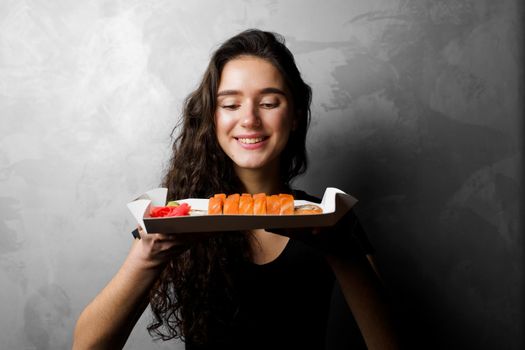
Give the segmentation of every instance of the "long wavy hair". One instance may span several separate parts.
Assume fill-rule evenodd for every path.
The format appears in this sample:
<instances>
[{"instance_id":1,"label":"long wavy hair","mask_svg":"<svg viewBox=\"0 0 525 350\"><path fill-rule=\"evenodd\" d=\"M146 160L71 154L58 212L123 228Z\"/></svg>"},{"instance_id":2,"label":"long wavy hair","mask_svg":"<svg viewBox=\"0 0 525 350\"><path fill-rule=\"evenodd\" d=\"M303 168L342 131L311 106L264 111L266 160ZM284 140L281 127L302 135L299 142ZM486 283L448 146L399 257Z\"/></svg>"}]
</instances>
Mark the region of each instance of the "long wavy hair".
<instances>
[{"instance_id":1,"label":"long wavy hair","mask_svg":"<svg viewBox=\"0 0 525 350\"><path fill-rule=\"evenodd\" d=\"M194 197L207 198L216 193L236 193L242 191L242 186L233 169L232 161L219 146L215 129L216 96L222 71L226 63L241 56L255 56L266 60L274 65L282 75L291 93L297 126L291 133L288 142L280 156L280 174L282 183L287 188L295 177L305 172L307 165L305 142L310 118L311 88L303 81L292 54L286 47L283 37L275 33L249 29L227 40L214 53L198 87L185 100L181 119L172 132L172 137L176 135L172 147L173 153L162 184L168 188L169 200ZM173 257L150 293L150 303L154 318L148 329L151 335L164 340L177 338L199 344L206 343L210 333L222 327L226 329L234 319L237 308L237 297L235 293L235 277L238 266L251 258L249 237L246 232L225 232L196 243L182 254Z\"/></svg>"}]
</instances>

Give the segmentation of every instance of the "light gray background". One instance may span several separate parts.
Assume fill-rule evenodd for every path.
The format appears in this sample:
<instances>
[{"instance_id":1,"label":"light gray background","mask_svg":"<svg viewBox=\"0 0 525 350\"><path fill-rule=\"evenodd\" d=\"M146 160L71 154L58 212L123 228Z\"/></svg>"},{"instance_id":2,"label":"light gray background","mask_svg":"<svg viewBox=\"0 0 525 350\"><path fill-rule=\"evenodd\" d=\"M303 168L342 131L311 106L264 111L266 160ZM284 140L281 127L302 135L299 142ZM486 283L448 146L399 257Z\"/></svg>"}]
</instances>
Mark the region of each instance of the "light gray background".
<instances>
[{"instance_id":1,"label":"light gray background","mask_svg":"<svg viewBox=\"0 0 525 350\"><path fill-rule=\"evenodd\" d=\"M0 349L68 349L74 324L79 312L116 272L130 245L133 222L124 205L137 194L158 185L169 155L169 132L177 120L183 98L196 86L213 48L229 36L252 26L284 33L304 75L314 90L313 119L309 141L311 171L297 184L319 196L326 186L337 186L361 199L359 213L375 247L385 278L394 295L399 314L421 348L518 349L523 347L523 266L521 149L523 141L522 106L522 19L517 0L470 0L208 1L37 1L1 0L0 9ZM144 330L147 314L133 333L126 349L157 349L180 348L179 344L154 345Z\"/></svg>"}]
</instances>

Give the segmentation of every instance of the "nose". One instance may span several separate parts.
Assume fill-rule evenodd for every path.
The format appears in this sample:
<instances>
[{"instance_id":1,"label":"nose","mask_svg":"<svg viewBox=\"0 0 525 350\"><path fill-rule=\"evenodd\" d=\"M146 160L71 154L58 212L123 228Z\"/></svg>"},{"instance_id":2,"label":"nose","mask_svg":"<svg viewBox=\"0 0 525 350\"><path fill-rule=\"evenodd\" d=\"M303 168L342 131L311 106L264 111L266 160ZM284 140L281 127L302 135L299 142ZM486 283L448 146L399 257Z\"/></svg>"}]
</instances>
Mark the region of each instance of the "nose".
<instances>
[{"instance_id":1,"label":"nose","mask_svg":"<svg viewBox=\"0 0 525 350\"><path fill-rule=\"evenodd\" d=\"M257 110L254 106L253 104L248 104L243 112L243 116L241 122L241 126L245 127L246 128L253 128L258 127L261 125L261 121Z\"/></svg>"}]
</instances>

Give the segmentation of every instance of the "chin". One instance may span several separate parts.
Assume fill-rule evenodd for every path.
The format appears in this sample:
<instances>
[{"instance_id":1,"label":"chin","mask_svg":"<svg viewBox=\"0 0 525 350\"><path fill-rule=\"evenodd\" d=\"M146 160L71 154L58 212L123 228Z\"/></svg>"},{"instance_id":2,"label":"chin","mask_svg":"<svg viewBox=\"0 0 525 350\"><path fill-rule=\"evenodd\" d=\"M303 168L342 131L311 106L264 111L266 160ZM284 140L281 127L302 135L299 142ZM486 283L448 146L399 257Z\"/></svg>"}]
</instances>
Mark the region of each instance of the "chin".
<instances>
[{"instance_id":1,"label":"chin","mask_svg":"<svg viewBox=\"0 0 525 350\"><path fill-rule=\"evenodd\" d=\"M256 160L250 159L252 160L240 161L235 162L235 164L238 168L242 169L257 170L262 169L269 166L272 162L266 159L260 160Z\"/></svg>"},{"instance_id":2,"label":"chin","mask_svg":"<svg viewBox=\"0 0 525 350\"><path fill-rule=\"evenodd\" d=\"M280 166L278 161L279 157L273 156L273 154L252 154L250 155L244 155L244 157L238 157L234 162L235 166L239 169L252 170L269 170Z\"/></svg>"},{"instance_id":3,"label":"chin","mask_svg":"<svg viewBox=\"0 0 525 350\"><path fill-rule=\"evenodd\" d=\"M236 166L241 169L245 169L256 170L264 168L264 164L254 163L236 163Z\"/></svg>"}]
</instances>

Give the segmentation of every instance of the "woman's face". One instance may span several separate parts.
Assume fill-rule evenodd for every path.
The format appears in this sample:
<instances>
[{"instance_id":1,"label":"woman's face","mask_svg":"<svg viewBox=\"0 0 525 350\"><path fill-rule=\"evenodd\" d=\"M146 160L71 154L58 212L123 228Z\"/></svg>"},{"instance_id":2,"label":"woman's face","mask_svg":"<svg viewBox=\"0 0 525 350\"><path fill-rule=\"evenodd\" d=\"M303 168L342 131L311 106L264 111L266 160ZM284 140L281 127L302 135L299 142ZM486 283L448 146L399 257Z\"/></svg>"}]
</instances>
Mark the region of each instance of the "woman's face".
<instances>
[{"instance_id":1,"label":"woman's face","mask_svg":"<svg viewBox=\"0 0 525 350\"><path fill-rule=\"evenodd\" d=\"M285 147L294 123L292 112L291 98L282 76L277 69L269 61L253 56L242 56L228 62L224 67L221 76L217 96L217 108L215 113L216 133L219 144L224 151L232 160L237 170L244 169L262 169L278 165L279 156Z\"/></svg>"}]
</instances>

